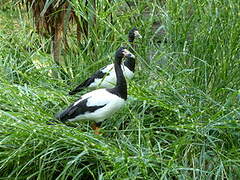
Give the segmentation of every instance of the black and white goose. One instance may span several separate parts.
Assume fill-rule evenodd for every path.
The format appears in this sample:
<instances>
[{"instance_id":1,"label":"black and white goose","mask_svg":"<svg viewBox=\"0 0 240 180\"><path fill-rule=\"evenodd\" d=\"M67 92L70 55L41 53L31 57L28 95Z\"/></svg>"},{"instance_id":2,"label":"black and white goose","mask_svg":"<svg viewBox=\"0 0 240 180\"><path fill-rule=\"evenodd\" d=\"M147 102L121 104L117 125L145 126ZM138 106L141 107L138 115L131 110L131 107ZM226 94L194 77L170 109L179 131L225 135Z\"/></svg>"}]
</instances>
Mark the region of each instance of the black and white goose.
<instances>
[{"instance_id":1,"label":"black and white goose","mask_svg":"<svg viewBox=\"0 0 240 180\"><path fill-rule=\"evenodd\" d=\"M116 74L114 68L114 64L109 64L111 65L108 65L95 72L93 75L83 82L78 86L76 88L69 92L69 95L73 95L77 93L86 88L98 88L96 87L105 88L111 88L115 86L116 82ZM123 73L125 78L129 80L133 78L134 74L135 66L135 57L131 56L133 57L125 57L128 59L123 63L122 67ZM140 38L142 37L138 31L137 28L133 28L133 29L129 31L128 38L128 40L132 46L130 51L133 53L133 43L135 38Z\"/></svg>"},{"instance_id":2,"label":"black and white goose","mask_svg":"<svg viewBox=\"0 0 240 180\"><path fill-rule=\"evenodd\" d=\"M62 112L55 117L62 122L70 122L78 120L91 120L95 122L92 127L93 129L97 130L99 127L102 121L109 117L120 109L124 104L127 98L127 84L121 68L122 59L125 57L130 57L134 58L133 54L125 48L122 47L117 50L115 57L114 67L117 79L116 87L109 89L98 89L85 94L78 100L67 108Z\"/></svg>"},{"instance_id":3,"label":"black and white goose","mask_svg":"<svg viewBox=\"0 0 240 180\"><path fill-rule=\"evenodd\" d=\"M137 28L135 27L129 31L128 36L128 40L131 46L131 48L130 49L132 53L133 53L133 52L135 48L134 40L137 38L140 38L141 40L142 37Z\"/></svg>"}]
</instances>

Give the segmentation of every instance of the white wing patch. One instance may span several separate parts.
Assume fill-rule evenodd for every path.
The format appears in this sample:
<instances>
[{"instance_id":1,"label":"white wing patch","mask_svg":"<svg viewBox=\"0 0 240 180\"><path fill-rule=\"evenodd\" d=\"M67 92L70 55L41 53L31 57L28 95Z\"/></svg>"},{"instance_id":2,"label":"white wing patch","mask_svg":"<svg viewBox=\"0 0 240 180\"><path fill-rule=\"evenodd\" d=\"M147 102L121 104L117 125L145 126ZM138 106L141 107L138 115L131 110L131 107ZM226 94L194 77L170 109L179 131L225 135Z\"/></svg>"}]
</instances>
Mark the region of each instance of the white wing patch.
<instances>
[{"instance_id":1,"label":"white wing patch","mask_svg":"<svg viewBox=\"0 0 240 180\"><path fill-rule=\"evenodd\" d=\"M102 73L106 73L113 69L114 69L114 64L109 64L111 65L108 65L100 71L104 72Z\"/></svg>"},{"instance_id":2,"label":"white wing patch","mask_svg":"<svg viewBox=\"0 0 240 180\"><path fill-rule=\"evenodd\" d=\"M115 65L111 64L105 67L105 68L101 70L103 72L108 74L104 77L100 79L95 79L94 82L88 87L94 87L109 88L113 88L116 84L116 75L115 71L114 66ZM133 72L129 70L126 66L122 65L121 67L123 71L123 73L126 79L129 80L133 78L134 74Z\"/></svg>"}]
</instances>

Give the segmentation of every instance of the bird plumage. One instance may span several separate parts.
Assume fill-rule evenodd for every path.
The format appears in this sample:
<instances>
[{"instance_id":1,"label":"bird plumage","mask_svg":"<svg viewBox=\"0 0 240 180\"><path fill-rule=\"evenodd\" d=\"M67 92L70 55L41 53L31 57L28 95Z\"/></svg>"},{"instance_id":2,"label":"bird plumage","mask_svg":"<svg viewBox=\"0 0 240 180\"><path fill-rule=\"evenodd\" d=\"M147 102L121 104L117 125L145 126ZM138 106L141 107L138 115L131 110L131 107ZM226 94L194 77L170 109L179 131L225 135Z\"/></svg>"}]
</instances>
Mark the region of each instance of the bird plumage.
<instances>
[{"instance_id":1,"label":"bird plumage","mask_svg":"<svg viewBox=\"0 0 240 180\"><path fill-rule=\"evenodd\" d=\"M116 77L115 73L114 66L113 64L110 64L106 66L97 71L90 77L71 91L70 90L69 95L73 95L81 91L81 90L89 87L90 88L111 88L115 86L116 82ZM125 77L125 78L129 80L133 78L134 74L135 66L135 56L129 56L124 62L122 66L123 73ZM141 36L137 29L138 28L133 28L133 29L129 31L128 37L132 47L131 46L130 51L133 52L132 48L133 48L133 44L134 40L136 37L141 38Z\"/></svg>"},{"instance_id":2,"label":"bird plumage","mask_svg":"<svg viewBox=\"0 0 240 180\"><path fill-rule=\"evenodd\" d=\"M122 71L121 66L121 61L124 56L135 57L131 53L124 48L120 48L116 53L115 57L114 68L116 75L117 80L116 84L114 88L106 89L101 89L95 90L85 94L78 100L56 116L57 119L63 122L79 120L92 120L98 123L109 117L120 109L124 104L127 98L127 84Z\"/></svg>"},{"instance_id":3,"label":"bird plumage","mask_svg":"<svg viewBox=\"0 0 240 180\"><path fill-rule=\"evenodd\" d=\"M114 94L110 93L105 89L99 89L94 91L93 91L84 95L77 101L70 106L57 116L56 118L62 121L62 122L66 122L68 121L70 122L78 120L92 120L96 122L100 122L109 117L114 113L120 109L124 104L125 100L121 98Z\"/></svg>"},{"instance_id":4,"label":"bird plumage","mask_svg":"<svg viewBox=\"0 0 240 180\"><path fill-rule=\"evenodd\" d=\"M128 41L130 42L134 42L135 38L142 38L142 37L137 28L135 27L129 31L128 36Z\"/></svg>"}]
</instances>

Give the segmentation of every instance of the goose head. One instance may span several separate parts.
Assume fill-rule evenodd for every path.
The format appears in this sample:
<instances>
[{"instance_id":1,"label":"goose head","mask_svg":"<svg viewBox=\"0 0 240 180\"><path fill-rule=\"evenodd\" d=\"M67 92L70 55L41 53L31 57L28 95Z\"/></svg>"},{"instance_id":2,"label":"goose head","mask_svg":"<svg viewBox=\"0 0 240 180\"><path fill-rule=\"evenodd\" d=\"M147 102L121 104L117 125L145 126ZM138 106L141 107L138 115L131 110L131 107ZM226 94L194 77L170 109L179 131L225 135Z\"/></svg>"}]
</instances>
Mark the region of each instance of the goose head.
<instances>
[{"instance_id":1,"label":"goose head","mask_svg":"<svg viewBox=\"0 0 240 180\"><path fill-rule=\"evenodd\" d=\"M125 57L130 58L135 58L135 57L129 50L128 51L126 47L120 47L117 51L115 55L115 56L117 59L121 59Z\"/></svg>"},{"instance_id":2,"label":"goose head","mask_svg":"<svg viewBox=\"0 0 240 180\"><path fill-rule=\"evenodd\" d=\"M128 38L129 42L133 42L135 39L136 38L140 38L141 40L142 37L137 28L135 26L134 28L130 30L128 34Z\"/></svg>"}]
</instances>

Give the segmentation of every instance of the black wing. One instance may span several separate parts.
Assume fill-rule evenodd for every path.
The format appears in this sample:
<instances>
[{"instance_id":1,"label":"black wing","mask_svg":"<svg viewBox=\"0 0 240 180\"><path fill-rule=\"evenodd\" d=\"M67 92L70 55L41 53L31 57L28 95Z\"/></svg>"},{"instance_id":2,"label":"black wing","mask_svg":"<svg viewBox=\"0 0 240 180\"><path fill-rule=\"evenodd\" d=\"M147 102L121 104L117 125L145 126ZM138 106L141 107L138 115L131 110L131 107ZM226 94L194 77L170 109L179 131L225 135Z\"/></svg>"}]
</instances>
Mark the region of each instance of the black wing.
<instances>
[{"instance_id":1,"label":"black wing","mask_svg":"<svg viewBox=\"0 0 240 180\"><path fill-rule=\"evenodd\" d=\"M97 71L89 78L82 83L74 89L68 93L70 94L68 95L73 95L79 92L85 88L89 87L95 80L96 79L100 79L104 77L108 74L107 72L105 73L102 71L105 67Z\"/></svg>"},{"instance_id":2,"label":"black wing","mask_svg":"<svg viewBox=\"0 0 240 180\"><path fill-rule=\"evenodd\" d=\"M100 106L87 106L87 103L88 99L85 99L81 101L75 105L73 104L71 105L62 112L58 114L54 117L57 117L55 118L63 122L65 122L70 119L72 119L87 112L93 112L105 106L107 104Z\"/></svg>"}]
</instances>

